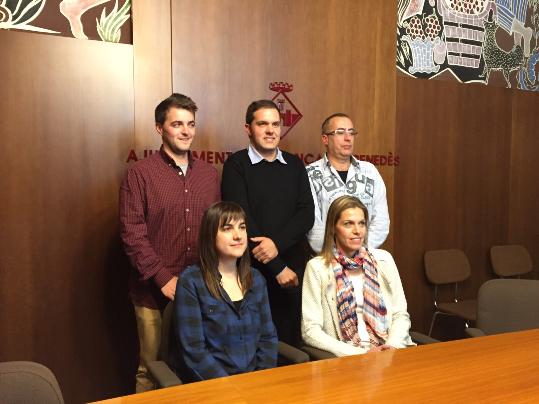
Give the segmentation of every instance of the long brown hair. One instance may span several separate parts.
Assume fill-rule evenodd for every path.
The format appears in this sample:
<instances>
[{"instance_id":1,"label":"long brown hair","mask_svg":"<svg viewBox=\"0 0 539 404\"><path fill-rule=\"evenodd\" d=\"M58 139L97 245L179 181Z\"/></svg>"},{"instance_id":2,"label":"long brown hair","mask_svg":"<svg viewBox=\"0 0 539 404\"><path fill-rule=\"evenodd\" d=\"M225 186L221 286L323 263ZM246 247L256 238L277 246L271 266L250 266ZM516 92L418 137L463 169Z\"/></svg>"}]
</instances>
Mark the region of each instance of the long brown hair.
<instances>
[{"instance_id":1,"label":"long brown hair","mask_svg":"<svg viewBox=\"0 0 539 404\"><path fill-rule=\"evenodd\" d=\"M352 208L360 208L364 214L366 223L368 224L368 211L365 205L356 197L345 195L334 200L330 206L327 217L323 245L320 254L324 259L327 265L330 265L332 260L334 257L333 248L335 244L335 227L342 213L346 210ZM367 232L364 239L366 245L368 232Z\"/></svg>"},{"instance_id":2,"label":"long brown hair","mask_svg":"<svg viewBox=\"0 0 539 404\"><path fill-rule=\"evenodd\" d=\"M218 270L219 258L216 246L216 236L219 229L225 225L235 221L241 220L246 221L246 215L242 208L237 204L233 202L218 202L211 205L203 215L199 236L198 246L200 266L205 283L211 295L218 299L221 299L220 284L221 276ZM250 259L247 247L245 252L237 261L237 270L238 282L244 294L252 287L252 272L250 266Z\"/></svg>"}]
</instances>

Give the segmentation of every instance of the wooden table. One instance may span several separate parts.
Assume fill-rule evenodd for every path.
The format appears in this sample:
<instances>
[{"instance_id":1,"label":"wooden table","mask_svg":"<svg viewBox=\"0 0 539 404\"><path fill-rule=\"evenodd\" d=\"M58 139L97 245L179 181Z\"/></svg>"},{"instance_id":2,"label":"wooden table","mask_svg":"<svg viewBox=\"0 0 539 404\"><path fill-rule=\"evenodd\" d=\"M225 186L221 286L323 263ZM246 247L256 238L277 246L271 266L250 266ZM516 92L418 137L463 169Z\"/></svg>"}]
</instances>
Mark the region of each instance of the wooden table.
<instances>
[{"instance_id":1,"label":"wooden table","mask_svg":"<svg viewBox=\"0 0 539 404\"><path fill-rule=\"evenodd\" d=\"M245 403L253 404L270 403L345 403L370 401L419 403L424 402L446 403L451 402L462 404L472 402L504 403L525 402L539 403L539 329L442 343L404 349L301 364L196 383L103 401L108 404L163 403Z\"/></svg>"}]
</instances>

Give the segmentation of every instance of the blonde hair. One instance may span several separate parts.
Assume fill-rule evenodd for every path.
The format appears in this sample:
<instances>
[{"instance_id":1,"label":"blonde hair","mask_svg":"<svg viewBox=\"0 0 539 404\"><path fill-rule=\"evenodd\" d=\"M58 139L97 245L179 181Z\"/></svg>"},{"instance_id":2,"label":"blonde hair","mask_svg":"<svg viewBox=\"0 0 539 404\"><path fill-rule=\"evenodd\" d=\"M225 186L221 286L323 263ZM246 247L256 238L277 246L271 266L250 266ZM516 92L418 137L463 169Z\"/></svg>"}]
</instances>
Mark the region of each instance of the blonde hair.
<instances>
[{"instance_id":1,"label":"blonde hair","mask_svg":"<svg viewBox=\"0 0 539 404\"><path fill-rule=\"evenodd\" d=\"M364 214L366 223L368 224L368 211L365 205L357 198L353 196L346 195L338 198L333 201L328 211L322 249L320 253L327 265L330 265L334 257L333 248L335 244L335 227L343 212L348 209L355 208L360 208ZM364 239L365 245L367 242L367 232Z\"/></svg>"}]
</instances>

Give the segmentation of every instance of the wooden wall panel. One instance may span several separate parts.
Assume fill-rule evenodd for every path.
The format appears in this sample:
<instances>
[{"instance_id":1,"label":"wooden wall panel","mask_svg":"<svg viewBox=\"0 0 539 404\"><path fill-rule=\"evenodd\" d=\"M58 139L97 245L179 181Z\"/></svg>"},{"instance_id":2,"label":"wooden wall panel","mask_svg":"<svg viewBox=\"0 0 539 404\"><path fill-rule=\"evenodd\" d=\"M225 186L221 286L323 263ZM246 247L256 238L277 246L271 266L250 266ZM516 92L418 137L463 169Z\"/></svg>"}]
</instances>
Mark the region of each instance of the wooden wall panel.
<instances>
[{"instance_id":1,"label":"wooden wall panel","mask_svg":"<svg viewBox=\"0 0 539 404\"><path fill-rule=\"evenodd\" d=\"M337 1L317 0L280 1L246 0L202 0L197 2L183 0L172 2L172 69L174 90L192 96L200 108L197 118L198 133L193 145L194 150L235 151L246 147L248 140L243 130L245 111L251 101L262 98L271 98L276 94L268 88L269 82L284 81L294 85L294 90L287 94L304 116L282 141L282 148L294 153L318 153L323 151L320 138L320 126L325 117L334 112L340 111L349 113L360 132L355 149L356 154L386 154L394 150L395 100L395 38L388 34L388 28L396 24L395 6L390 2L341 0ZM382 167L381 171L387 186L391 204L393 183L393 167Z\"/></svg>"},{"instance_id":2,"label":"wooden wall panel","mask_svg":"<svg viewBox=\"0 0 539 404\"><path fill-rule=\"evenodd\" d=\"M67 403L82 402L130 392L137 359L134 318L127 297L127 266L121 252L118 234L117 203L119 184L125 168L124 151L133 147L133 55L131 46L16 32L0 31L0 46L4 55L0 68L3 85L0 101L0 129L2 140L0 151L0 181L2 188L2 203L0 207L0 264L2 292L0 296L0 360L34 360L49 366L57 376Z\"/></svg>"},{"instance_id":3,"label":"wooden wall panel","mask_svg":"<svg viewBox=\"0 0 539 404\"><path fill-rule=\"evenodd\" d=\"M133 50L134 54L133 67L134 71L135 117L135 149L140 155L143 150L154 150L159 148L161 144L161 138L157 135L154 122L154 110L158 103L172 93L171 57L171 37L170 0L134 0L132 9L133 27Z\"/></svg>"},{"instance_id":4,"label":"wooden wall panel","mask_svg":"<svg viewBox=\"0 0 539 404\"><path fill-rule=\"evenodd\" d=\"M432 288L424 276L423 255L427 249L461 248L468 255L472 268L472 276L462 291L463 297L474 297L480 285L492 276L488 256L489 246L506 242L509 223L509 199L511 144L511 92L505 89L473 85L464 85L454 82L418 80L397 76L396 149L402 161L395 174L395 207L393 232L396 258L408 298L414 329L426 331L432 312Z\"/></svg>"},{"instance_id":5,"label":"wooden wall panel","mask_svg":"<svg viewBox=\"0 0 539 404\"><path fill-rule=\"evenodd\" d=\"M530 251L534 264L534 272L531 276L535 278L539 278L539 171L537 167L537 158L539 151L539 138L538 134L539 122L539 94L531 92L513 91L512 115L513 113L512 129L511 158L511 183L508 191L510 198L509 215L509 231L507 242L522 244Z\"/></svg>"}]
</instances>

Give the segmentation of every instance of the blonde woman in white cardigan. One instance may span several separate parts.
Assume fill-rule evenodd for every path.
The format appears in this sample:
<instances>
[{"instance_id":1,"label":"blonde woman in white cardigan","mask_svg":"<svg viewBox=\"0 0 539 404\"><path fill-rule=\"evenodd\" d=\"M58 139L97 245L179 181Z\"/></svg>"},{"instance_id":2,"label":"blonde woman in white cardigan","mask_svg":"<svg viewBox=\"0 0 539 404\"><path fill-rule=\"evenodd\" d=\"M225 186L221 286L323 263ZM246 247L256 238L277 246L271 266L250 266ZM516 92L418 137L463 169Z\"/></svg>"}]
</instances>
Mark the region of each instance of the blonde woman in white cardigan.
<instances>
[{"instance_id":1,"label":"blonde woman in white cardigan","mask_svg":"<svg viewBox=\"0 0 539 404\"><path fill-rule=\"evenodd\" d=\"M415 345L409 336L410 322L406 300L397 268L390 253L381 249L368 250L367 245L368 210L359 199L351 196L342 196L333 202L328 212L323 246L320 255L310 260L307 265L303 281L302 304L302 336L305 343L313 347L330 352L337 356L360 354Z\"/></svg>"}]
</instances>

